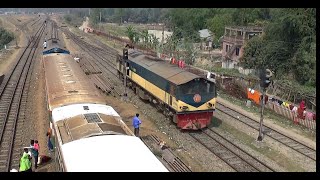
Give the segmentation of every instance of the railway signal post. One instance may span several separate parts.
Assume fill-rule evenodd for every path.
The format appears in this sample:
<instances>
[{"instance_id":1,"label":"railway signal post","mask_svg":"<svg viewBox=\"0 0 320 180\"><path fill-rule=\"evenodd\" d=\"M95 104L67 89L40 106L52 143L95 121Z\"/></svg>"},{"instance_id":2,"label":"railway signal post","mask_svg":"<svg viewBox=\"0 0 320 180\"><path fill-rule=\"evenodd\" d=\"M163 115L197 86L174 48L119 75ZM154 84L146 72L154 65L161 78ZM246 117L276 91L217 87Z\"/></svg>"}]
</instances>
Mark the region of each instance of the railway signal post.
<instances>
[{"instance_id":1,"label":"railway signal post","mask_svg":"<svg viewBox=\"0 0 320 180\"><path fill-rule=\"evenodd\" d=\"M260 122L259 135L257 139L257 141L262 141L263 139L263 115L265 103L265 99L266 89L270 84L271 82L272 72L268 69L263 69L260 73L260 86L262 90L261 103L261 111Z\"/></svg>"},{"instance_id":2,"label":"railway signal post","mask_svg":"<svg viewBox=\"0 0 320 180\"><path fill-rule=\"evenodd\" d=\"M123 97L124 101L127 101L127 87L126 89L127 85L127 77L126 79L127 73L127 69L130 67L127 67L127 65L126 61L128 58L128 49L126 48L124 49L123 50L123 59L125 70L124 74L123 72L124 76L124 93Z\"/></svg>"},{"instance_id":3,"label":"railway signal post","mask_svg":"<svg viewBox=\"0 0 320 180\"><path fill-rule=\"evenodd\" d=\"M264 106L265 92L265 88L261 88L263 89L262 92L261 105L261 109L260 114L261 112L260 121L259 135L257 139L258 141L262 141L263 139L263 118Z\"/></svg>"}]
</instances>

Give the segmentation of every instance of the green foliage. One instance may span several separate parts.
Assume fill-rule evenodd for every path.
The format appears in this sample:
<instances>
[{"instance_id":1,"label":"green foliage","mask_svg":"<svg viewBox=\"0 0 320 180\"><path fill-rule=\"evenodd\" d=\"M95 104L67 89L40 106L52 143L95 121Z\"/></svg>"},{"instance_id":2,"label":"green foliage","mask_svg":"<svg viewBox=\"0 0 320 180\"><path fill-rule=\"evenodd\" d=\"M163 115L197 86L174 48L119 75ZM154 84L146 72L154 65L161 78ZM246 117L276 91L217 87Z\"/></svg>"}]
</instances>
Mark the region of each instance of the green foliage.
<instances>
[{"instance_id":1,"label":"green foliage","mask_svg":"<svg viewBox=\"0 0 320 180\"><path fill-rule=\"evenodd\" d=\"M291 80L285 79L281 80L277 80L277 83L290 87L293 89L294 89L298 92L299 92L303 95L308 95L312 96L316 94L316 89L315 87L307 86L303 86L296 82Z\"/></svg>"},{"instance_id":2,"label":"green foliage","mask_svg":"<svg viewBox=\"0 0 320 180\"><path fill-rule=\"evenodd\" d=\"M276 79L281 79L289 77L303 85L311 86L315 87L316 57L316 8L289 8L285 9L275 8L180 8L174 8L170 9L164 8L100 8L98 9L91 9L90 22L95 25L100 21L99 17L101 12L101 21L121 23L127 22L142 23L165 23L166 27L173 31L173 36L167 39L167 43L163 46L164 51L172 52L177 50L179 45L182 51L188 51L187 61L192 64L195 53L192 46L187 45L193 42L199 42L199 30L207 28L213 32L216 44L224 34L225 26L260 26L264 27L264 33L262 37L255 37L246 43L242 64L246 68L257 68L267 67L274 71ZM141 39L146 47L157 48L159 41L144 32L138 31L128 28L126 33L131 41L137 43Z\"/></svg>"},{"instance_id":3,"label":"green foliage","mask_svg":"<svg viewBox=\"0 0 320 180\"><path fill-rule=\"evenodd\" d=\"M68 23L70 23L72 19L71 17L72 16L68 14L64 16L65 21Z\"/></svg>"},{"instance_id":4,"label":"green foliage","mask_svg":"<svg viewBox=\"0 0 320 180\"><path fill-rule=\"evenodd\" d=\"M81 15L80 16L76 14L68 14L64 15L64 21L68 24L72 25L73 26L79 26L81 25L83 21L83 17L80 17Z\"/></svg>"},{"instance_id":5,"label":"green foliage","mask_svg":"<svg viewBox=\"0 0 320 180\"><path fill-rule=\"evenodd\" d=\"M94 26L96 26L100 21L100 13L101 15L101 19L102 17L102 13L106 12L101 8L91 8L91 11L89 19L91 24Z\"/></svg>"},{"instance_id":6,"label":"green foliage","mask_svg":"<svg viewBox=\"0 0 320 180\"><path fill-rule=\"evenodd\" d=\"M272 20L267 25L265 29L265 35L261 37L253 38L248 42L244 49L243 64L246 68L258 68L265 67L273 70L277 79L282 79L288 76L293 76L295 80L301 84L315 87L316 63L316 12L315 8L293 8L289 9L283 9L271 11Z\"/></svg>"},{"instance_id":7,"label":"green foliage","mask_svg":"<svg viewBox=\"0 0 320 180\"><path fill-rule=\"evenodd\" d=\"M134 38L136 34L136 33L133 27L131 25L127 27L126 32L127 35L131 41L132 42L134 42L135 39Z\"/></svg>"},{"instance_id":8,"label":"green foliage","mask_svg":"<svg viewBox=\"0 0 320 180\"><path fill-rule=\"evenodd\" d=\"M4 46L5 45L12 41L14 38L14 34L10 32L9 32L4 29L0 27L0 48L1 50Z\"/></svg>"},{"instance_id":9,"label":"green foliage","mask_svg":"<svg viewBox=\"0 0 320 180\"><path fill-rule=\"evenodd\" d=\"M226 26L231 25L232 21L232 17L231 14L219 14L215 16L214 17L207 20L207 25L212 32L214 32L215 37L215 41L218 41L220 37L224 35L225 27Z\"/></svg>"}]
</instances>

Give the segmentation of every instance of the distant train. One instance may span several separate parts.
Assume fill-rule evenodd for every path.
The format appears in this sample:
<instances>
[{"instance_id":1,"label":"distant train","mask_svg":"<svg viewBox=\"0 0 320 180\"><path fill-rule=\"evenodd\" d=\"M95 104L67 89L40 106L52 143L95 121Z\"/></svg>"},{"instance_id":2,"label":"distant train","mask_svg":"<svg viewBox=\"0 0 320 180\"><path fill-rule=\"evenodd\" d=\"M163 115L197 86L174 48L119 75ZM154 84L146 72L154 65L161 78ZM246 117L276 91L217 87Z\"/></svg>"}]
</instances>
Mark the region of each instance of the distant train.
<instances>
[{"instance_id":1,"label":"distant train","mask_svg":"<svg viewBox=\"0 0 320 180\"><path fill-rule=\"evenodd\" d=\"M215 83L210 79L204 78L180 68L176 65L161 59L152 57L130 49L124 49L123 54L118 57L117 62L118 76L123 79L126 76L128 86L132 88L137 95L155 105L157 109L161 111L182 129L201 129L207 127L211 122L212 117L215 110L216 100L217 95Z\"/></svg>"},{"instance_id":2,"label":"distant train","mask_svg":"<svg viewBox=\"0 0 320 180\"><path fill-rule=\"evenodd\" d=\"M132 132L122 120L118 113L110 106L108 106L99 92L89 80L77 63L65 49L59 49L63 52L58 53L49 49L43 52L43 64L45 73L46 87L46 98L55 140L55 159L59 165L57 171L82 172L103 172L107 171L142 172L150 171L153 172L168 172L166 168L139 138L134 136Z\"/></svg>"}]
</instances>

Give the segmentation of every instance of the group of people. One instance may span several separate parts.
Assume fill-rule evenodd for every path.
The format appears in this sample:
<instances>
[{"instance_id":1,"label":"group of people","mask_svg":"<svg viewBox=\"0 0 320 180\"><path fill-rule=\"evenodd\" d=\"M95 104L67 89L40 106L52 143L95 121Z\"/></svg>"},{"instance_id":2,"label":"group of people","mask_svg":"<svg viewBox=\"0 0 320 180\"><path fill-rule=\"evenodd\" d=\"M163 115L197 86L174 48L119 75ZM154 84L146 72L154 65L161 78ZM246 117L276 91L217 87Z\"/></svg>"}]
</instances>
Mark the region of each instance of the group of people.
<instances>
[{"instance_id":1,"label":"group of people","mask_svg":"<svg viewBox=\"0 0 320 180\"><path fill-rule=\"evenodd\" d=\"M25 147L21 158L20 159L19 168L19 172L32 172L32 158L34 159L34 163L35 169L37 169L39 162L39 148L40 148L39 144L37 140L31 140L30 145L29 147Z\"/></svg>"},{"instance_id":2,"label":"group of people","mask_svg":"<svg viewBox=\"0 0 320 180\"><path fill-rule=\"evenodd\" d=\"M289 102L284 101L276 98L265 95L264 103L267 104L267 102L270 102L275 104L276 105L281 106L288 109L293 113L295 114L295 116L301 119L312 120L316 120L316 114L306 110L306 108L305 101L303 100L301 101L299 106L296 105ZM256 104L260 104L261 98L261 94L260 92L250 88L248 88L247 92L248 96L248 100L249 99L253 100Z\"/></svg>"},{"instance_id":3,"label":"group of people","mask_svg":"<svg viewBox=\"0 0 320 180\"><path fill-rule=\"evenodd\" d=\"M41 156L39 155L40 147L38 140L31 140L30 142L30 146L26 147L24 147L24 150L22 155L20 159L19 166L19 172L32 172L32 164L34 164L34 169L37 169L39 164L42 163L44 163L49 161L52 159L48 156L42 155ZM52 132L51 128L50 127L46 135L48 139L48 148L50 152L53 152L53 145L51 140ZM18 171L14 169L10 171L12 172L16 172ZM34 163L32 163L32 158L34 161Z\"/></svg>"}]
</instances>

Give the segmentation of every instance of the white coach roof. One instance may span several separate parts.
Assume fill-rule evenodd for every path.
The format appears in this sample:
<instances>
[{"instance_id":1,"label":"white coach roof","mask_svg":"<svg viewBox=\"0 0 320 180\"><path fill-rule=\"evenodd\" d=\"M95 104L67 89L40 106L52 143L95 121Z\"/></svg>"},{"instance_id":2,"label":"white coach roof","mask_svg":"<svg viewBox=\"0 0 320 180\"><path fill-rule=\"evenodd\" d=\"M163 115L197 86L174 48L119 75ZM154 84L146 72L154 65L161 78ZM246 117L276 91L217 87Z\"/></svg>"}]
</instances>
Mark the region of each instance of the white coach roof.
<instances>
[{"instance_id":1,"label":"white coach roof","mask_svg":"<svg viewBox=\"0 0 320 180\"><path fill-rule=\"evenodd\" d=\"M62 145L62 151L66 167L66 171L71 172L169 172L157 158L139 138L134 136L120 135L104 135L102 136L96 136L73 141Z\"/></svg>"},{"instance_id":2,"label":"white coach roof","mask_svg":"<svg viewBox=\"0 0 320 180\"><path fill-rule=\"evenodd\" d=\"M52 114L52 118L54 122L55 122L67 119L78 115L92 113L100 113L112 116L116 116L120 117L118 113L110 106L101 104L74 104L72 105L68 105L53 109ZM88 109L89 110L85 110L84 107L87 107Z\"/></svg>"}]
</instances>

